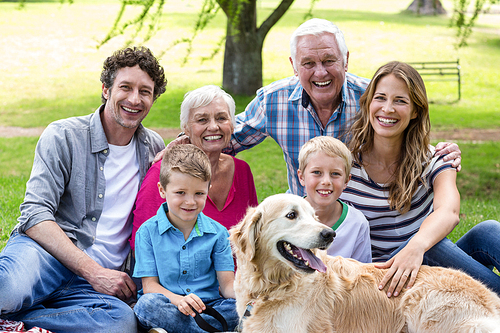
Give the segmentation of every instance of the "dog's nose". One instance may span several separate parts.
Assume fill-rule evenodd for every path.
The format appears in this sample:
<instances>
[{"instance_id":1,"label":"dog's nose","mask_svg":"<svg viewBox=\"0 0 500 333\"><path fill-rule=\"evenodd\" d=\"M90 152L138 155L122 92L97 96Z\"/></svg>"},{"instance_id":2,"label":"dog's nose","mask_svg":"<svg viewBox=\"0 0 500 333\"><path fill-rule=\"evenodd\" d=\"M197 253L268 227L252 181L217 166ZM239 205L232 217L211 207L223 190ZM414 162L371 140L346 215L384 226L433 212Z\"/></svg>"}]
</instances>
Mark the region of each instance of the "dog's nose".
<instances>
[{"instance_id":1,"label":"dog's nose","mask_svg":"<svg viewBox=\"0 0 500 333\"><path fill-rule=\"evenodd\" d=\"M336 235L335 231L329 228L330 229L325 229L321 231L320 236L324 241L329 242L333 241L333 239Z\"/></svg>"}]
</instances>

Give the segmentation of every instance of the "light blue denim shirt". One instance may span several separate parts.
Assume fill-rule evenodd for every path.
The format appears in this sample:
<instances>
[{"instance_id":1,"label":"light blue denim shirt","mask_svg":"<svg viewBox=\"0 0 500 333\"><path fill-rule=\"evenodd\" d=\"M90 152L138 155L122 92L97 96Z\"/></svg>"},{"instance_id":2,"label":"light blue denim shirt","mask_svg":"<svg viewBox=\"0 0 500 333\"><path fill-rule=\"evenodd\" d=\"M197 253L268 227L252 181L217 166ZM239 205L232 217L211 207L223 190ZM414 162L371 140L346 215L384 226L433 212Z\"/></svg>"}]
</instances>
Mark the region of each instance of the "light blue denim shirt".
<instances>
[{"instance_id":1,"label":"light blue denim shirt","mask_svg":"<svg viewBox=\"0 0 500 333\"><path fill-rule=\"evenodd\" d=\"M95 239L97 225L102 212L105 192L104 164L109 152L108 142L101 122L100 115L105 106L101 105L94 113L86 116L68 118L51 123L41 135L36 147L34 160L30 178L27 183L25 198L20 207L21 215L18 219L19 224L15 227L22 235L28 229L41 222L48 220L56 222L77 247L83 250L92 245ZM140 179L142 181L156 154L165 147L164 142L160 135L140 125L135 133L137 154L139 159Z\"/></svg>"},{"instance_id":2,"label":"light blue denim shirt","mask_svg":"<svg viewBox=\"0 0 500 333\"><path fill-rule=\"evenodd\" d=\"M216 274L217 271L234 271L234 263L227 229L219 223L202 213L198 215L196 224L186 241L183 233L171 224L166 214L168 210L167 203L163 203L158 210L157 215L144 222L138 230L136 236L135 250L136 262L133 276L138 278L143 277L158 277L160 284L165 288L178 295L186 295L192 292L205 301L219 298L219 286Z\"/></svg>"}]
</instances>

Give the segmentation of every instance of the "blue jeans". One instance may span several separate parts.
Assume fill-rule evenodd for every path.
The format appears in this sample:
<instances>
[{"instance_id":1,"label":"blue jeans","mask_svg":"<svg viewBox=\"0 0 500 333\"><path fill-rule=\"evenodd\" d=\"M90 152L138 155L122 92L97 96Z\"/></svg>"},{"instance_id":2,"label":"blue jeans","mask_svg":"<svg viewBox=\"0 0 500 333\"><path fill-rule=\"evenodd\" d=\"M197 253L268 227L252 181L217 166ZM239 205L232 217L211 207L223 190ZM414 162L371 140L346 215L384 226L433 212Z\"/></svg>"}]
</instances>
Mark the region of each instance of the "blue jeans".
<instances>
[{"instance_id":1,"label":"blue jeans","mask_svg":"<svg viewBox=\"0 0 500 333\"><path fill-rule=\"evenodd\" d=\"M147 329L154 327L160 327L164 329L168 332L179 333L202 333L206 332L198 326L193 317L185 315L179 311L177 307L171 303L165 295L157 293L149 293L141 296L134 308L137 318L142 326ZM233 331L238 323L239 319L236 309L235 299L224 299L223 297L213 300L202 300L206 305L210 305L224 317L228 325L228 331ZM214 318L204 314L200 314L206 322L217 329L222 330L222 325Z\"/></svg>"},{"instance_id":2,"label":"blue jeans","mask_svg":"<svg viewBox=\"0 0 500 333\"><path fill-rule=\"evenodd\" d=\"M496 274L491 270L495 267L500 271L500 223L493 220L488 220L478 224L471 229L455 243L446 238L440 241L425 253L423 264L434 266L438 266L452 268L460 270L480 281L500 296L500 276ZM391 256L393 256L403 248L409 240L393 252Z\"/></svg>"},{"instance_id":3,"label":"blue jeans","mask_svg":"<svg viewBox=\"0 0 500 333\"><path fill-rule=\"evenodd\" d=\"M59 333L68 332L130 332L137 333L137 323L133 310L118 298L96 292L88 282L70 271L29 237L20 235L16 231L11 236L6 246L0 254L0 318L10 320L23 321L28 328L36 326Z\"/></svg>"}]
</instances>

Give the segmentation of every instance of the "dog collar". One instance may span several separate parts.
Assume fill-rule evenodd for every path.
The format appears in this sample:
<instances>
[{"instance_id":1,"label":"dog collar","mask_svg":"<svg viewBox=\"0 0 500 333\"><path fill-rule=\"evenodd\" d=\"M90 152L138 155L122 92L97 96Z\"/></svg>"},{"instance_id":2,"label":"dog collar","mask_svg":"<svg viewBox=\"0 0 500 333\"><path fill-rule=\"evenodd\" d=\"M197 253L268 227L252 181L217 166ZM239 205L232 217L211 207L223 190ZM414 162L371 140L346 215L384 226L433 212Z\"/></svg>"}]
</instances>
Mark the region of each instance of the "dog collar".
<instances>
[{"instance_id":1,"label":"dog collar","mask_svg":"<svg viewBox=\"0 0 500 333\"><path fill-rule=\"evenodd\" d=\"M242 331L243 323L245 319L251 316L251 312L255 303L255 301L249 301L246 306L245 311L242 317L239 322L238 326L236 327L235 331L240 332Z\"/></svg>"}]
</instances>

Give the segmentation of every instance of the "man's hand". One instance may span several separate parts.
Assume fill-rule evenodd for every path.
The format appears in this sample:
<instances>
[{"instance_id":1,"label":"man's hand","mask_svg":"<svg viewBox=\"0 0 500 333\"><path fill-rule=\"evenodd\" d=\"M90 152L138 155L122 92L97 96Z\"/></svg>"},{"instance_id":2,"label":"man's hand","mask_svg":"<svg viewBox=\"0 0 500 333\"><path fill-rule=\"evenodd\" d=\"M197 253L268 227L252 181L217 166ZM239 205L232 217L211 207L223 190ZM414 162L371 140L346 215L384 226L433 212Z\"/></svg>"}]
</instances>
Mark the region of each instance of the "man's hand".
<instances>
[{"instance_id":1,"label":"man's hand","mask_svg":"<svg viewBox=\"0 0 500 333\"><path fill-rule=\"evenodd\" d=\"M136 285L128 275L124 272L110 269L102 268L94 274L90 274L86 279L92 286L96 291L105 294L115 296L125 301L133 296L136 297Z\"/></svg>"},{"instance_id":2,"label":"man's hand","mask_svg":"<svg viewBox=\"0 0 500 333\"><path fill-rule=\"evenodd\" d=\"M123 272L104 268L91 258L85 253L74 245L68 237L54 221L44 221L32 227L26 231L26 234L41 245L44 249L57 259L71 271L87 280L97 292L99 292L118 297L124 300L136 295L136 286L128 275Z\"/></svg>"},{"instance_id":3,"label":"man's hand","mask_svg":"<svg viewBox=\"0 0 500 333\"><path fill-rule=\"evenodd\" d=\"M447 161L454 160L452 164L452 166L456 168L456 169L458 173L461 169L461 152L458 145L455 143L443 142L439 142L435 147L436 150L435 155L443 155L447 154L443 159L443 161Z\"/></svg>"}]
</instances>

